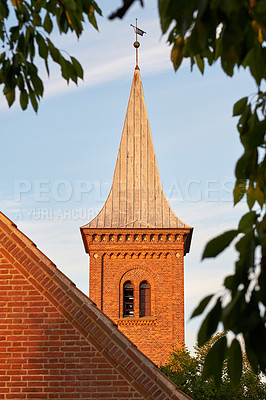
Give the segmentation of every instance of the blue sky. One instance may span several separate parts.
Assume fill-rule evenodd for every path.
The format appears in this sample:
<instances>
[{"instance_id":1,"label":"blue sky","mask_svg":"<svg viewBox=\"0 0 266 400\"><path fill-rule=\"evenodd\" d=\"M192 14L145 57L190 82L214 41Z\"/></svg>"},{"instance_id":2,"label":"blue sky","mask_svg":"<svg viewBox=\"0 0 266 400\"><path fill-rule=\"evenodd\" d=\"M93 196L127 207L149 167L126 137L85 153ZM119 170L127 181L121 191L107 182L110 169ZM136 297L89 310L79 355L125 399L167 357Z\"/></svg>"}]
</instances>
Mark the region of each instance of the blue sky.
<instances>
[{"instance_id":1,"label":"blue sky","mask_svg":"<svg viewBox=\"0 0 266 400\"><path fill-rule=\"evenodd\" d=\"M83 249L79 228L90 220L102 207L110 189L135 65L135 53L132 45L135 39L133 29L129 26L138 18L139 27L147 32L141 40L139 62L147 109L161 178L166 196L176 214L185 222L195 227L190 254L185 259L186 344L192 348L196 340L196 334L201 318L189 322L189 316L202 297L219 289L225 275L233 271L234 250L227 251L216 260L200 261L204 245L207 240L228 229L235 228L239 217L246 209L244 202L233 209L232 194L235 162L242 152L236 128L237 120L232 118L233 103L242 97L255 92L255 85L246 71L239 71L233 79L225 76L219 65L206 69L204 77L196 69L191 74L189 64L185 62L176 74L173 69L170 60L170 49L160 31L156 2L148 2L143 10L136 4L123 20L110 22L106 17L98 18L100 33L87 26L81 39L77 41L73 35L61 36L55 32L53 38L58 47L79 59L84 68L85 78L78 86L66 84L59 76L57 67L51 65L51 78L47 80L46 74L41 65L42 76L45 82L45 94L37 115L30 109L24 112L16 105L9 110L1 94L0 99L0 119L1 169L0 202L1 210L19 226L56 265L74 281L81 290L88 294L88 258ZM99 2L105 17L109 15L121 2L113 1Z\"/></svg>"}]
</instances>

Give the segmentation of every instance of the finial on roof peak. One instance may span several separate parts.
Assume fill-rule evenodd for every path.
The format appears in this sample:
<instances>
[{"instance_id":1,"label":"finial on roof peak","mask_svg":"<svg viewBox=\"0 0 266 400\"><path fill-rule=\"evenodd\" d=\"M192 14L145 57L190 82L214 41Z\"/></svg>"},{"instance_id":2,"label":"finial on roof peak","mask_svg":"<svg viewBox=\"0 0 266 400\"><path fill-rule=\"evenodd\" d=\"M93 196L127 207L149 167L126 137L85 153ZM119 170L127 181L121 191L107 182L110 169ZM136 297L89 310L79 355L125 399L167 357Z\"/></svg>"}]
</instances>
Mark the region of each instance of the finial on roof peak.
<instances>
[{"instance_id":1,"label":"finial on roof peak","mask_svg":"<svg viewBox=\"0 0 266 400\"><path fill-rule=\"evenodd\" d=\"M137 17L136 20L136 26L135 26L131 24L129 25L132 26L136 34L136 39L133 45L135 47L136 51L136 65L135 69L139 69L138 64L138 49L140 46L140 44L138 40L137 35L139 35L143 36L144 32L145 34L146 32L137 27Z\"/></svg>"}]
</instances>

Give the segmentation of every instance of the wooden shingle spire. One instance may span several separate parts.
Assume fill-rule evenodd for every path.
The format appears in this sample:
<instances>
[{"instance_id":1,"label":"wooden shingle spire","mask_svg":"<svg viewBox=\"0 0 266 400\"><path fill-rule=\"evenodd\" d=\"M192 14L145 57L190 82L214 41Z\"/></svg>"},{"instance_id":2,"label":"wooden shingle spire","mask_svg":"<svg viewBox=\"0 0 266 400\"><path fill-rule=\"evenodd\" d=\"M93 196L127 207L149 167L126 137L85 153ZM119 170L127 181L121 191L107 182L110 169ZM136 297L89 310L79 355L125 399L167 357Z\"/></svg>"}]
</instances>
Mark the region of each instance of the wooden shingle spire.
<instances>
[{"instance_id":1,"label":"wooden shingle spire","mask_svg":"<svg viewBox=\"0 0 266 400\"><path fill-rule=\"evenodd\" d=\"M130 96L123 129L112 185L109 195L103 207L97 216L82 228L192 228L179 219L172 210L164 194L161 183L147 113L144 98L142 84L139 69L136 67L134 74Z\"/></svg>"}]
</instances>

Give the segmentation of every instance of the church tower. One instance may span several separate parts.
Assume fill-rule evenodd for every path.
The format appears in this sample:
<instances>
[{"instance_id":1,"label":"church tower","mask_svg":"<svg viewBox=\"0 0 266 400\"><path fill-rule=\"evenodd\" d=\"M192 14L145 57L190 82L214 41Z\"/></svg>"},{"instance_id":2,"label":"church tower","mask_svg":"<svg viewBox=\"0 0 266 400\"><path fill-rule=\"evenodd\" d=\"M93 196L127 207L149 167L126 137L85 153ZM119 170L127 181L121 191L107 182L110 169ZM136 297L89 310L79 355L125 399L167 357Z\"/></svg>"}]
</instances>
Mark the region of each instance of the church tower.
<instances>
[{"instance_id":1,"label":"church tower","mask_svg":"<svg viewBox=\"0 0 266 400\"><path fill-rule=\"evenodd\" d=\"M166 361L173 346L177 347L180 343L184 343L184 257L189 251L193 228L180 220L172 210L163 192L158 169L143 93L139 68L136 65L116 164L111 189L103 208L93 220L81 228L81 232L85 248L90 257L89 295L99 308L116 323L121 331L136 344L139 349L158 365Z\"/></svg>"}]
</instances>

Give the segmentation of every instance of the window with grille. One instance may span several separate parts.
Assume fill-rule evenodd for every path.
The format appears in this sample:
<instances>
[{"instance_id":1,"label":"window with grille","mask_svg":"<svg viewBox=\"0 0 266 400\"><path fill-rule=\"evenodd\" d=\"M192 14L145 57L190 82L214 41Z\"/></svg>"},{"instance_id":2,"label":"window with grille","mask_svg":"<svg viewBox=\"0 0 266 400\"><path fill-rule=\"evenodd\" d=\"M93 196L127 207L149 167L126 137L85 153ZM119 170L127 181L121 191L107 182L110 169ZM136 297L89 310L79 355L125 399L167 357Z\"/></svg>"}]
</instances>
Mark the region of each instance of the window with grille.
<instances>
[{"instance_id":1,"label":"window with grille","mask_svg":"<svg viewBox=\"0 0 266 400\"><path fill-rule=\"evenodd\" d=\"M131 281L126 281L123 286L123 316L126 317L130 316L134 316L134 286Z\"/></svg>"},{"instance_id":2,"label":"window with grille","mask_svg":"<svg viewBox=\"0 0 266 400\"><path fill-rule=\"evenodd\" d=\"M151 316L151 291L150 284L146 281L142 281L139 288L139 313L140 317L149 316Z\"/></svg>"}]
</instances>

